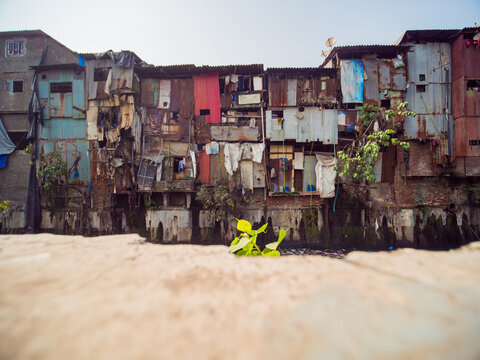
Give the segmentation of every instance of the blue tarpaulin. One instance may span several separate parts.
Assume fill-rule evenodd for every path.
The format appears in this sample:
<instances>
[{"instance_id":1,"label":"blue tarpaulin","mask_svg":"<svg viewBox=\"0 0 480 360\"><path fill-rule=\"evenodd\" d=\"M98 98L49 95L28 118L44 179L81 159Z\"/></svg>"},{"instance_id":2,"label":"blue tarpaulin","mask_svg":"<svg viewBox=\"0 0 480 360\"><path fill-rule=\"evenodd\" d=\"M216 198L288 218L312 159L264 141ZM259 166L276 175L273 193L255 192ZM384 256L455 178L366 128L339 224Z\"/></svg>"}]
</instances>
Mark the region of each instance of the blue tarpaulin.
<instances>
[{"instance_id":1,"label":"blue tarpaulin","mask_svg":"<svg viewBox=\"0 0 480 360\"><path fill-rule=\"evenodd\" d=\"M362 60L349 60L345 61L341 60L341 86L343 99L343 103L363 103L364 75L364 68Z\"/></svg>"}]
</instances>

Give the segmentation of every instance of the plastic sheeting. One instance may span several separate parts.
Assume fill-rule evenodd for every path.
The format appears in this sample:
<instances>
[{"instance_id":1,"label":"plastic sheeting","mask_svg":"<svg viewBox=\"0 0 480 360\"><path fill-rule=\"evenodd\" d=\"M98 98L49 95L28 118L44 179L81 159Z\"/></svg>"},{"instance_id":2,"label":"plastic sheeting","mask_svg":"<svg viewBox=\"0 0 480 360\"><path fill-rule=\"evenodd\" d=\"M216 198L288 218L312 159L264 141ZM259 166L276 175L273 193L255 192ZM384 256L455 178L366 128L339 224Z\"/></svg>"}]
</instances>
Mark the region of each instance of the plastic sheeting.
<instances>
[{"instance_id":1,"label":"plastic sheeting","mask_svg":"<svg viewBox=\"0 0 480 360\"><path fill-rule=\"evenodd\" d=\"M14 151L16 147L9 137L7 132L4 126L3 122L0 117L0 155L7 155Z\"/></svg>"},{"instance_id":2,"label":"plastic sheeting","mask_svg":"<svg viewBox=\"0 0 480 360\"><path fill-rule=\"evenodd\" d=\"M240 160L252 160L257 163L261 163L265 146L263 143L245 143L241 144L235 143L226 143L224 148L225 162L225 167L228 174L232 176L234 172L238 169Z\"/></svg>"},{"instance_id":3,"label":"plastic sheeting","mask_svg":"<svg viewBox=\"0 0 480 360\"><path fill-rule=\"evenodd\" d=\"M364 75L364 66L362 60L349 60L343 61L342 59L341 64L341 87L343 99L343 103L363 103Z\"/></svg>"},{"instance_id":4,"label":"plastic sheeting","mask_svg":"<svg viewBox=\"0 0 480 360\"><path fill-rule=\"evenodd\" d=\"M116 66L124 67L127 68L131 68L134 66L135 60L133 53L129 51L115 52L114 53L112 50L108 50L110 51L95 54L96 59L101 59L105 57L107 57L111 58Z\"/></svg>"},{"instance_id":5,"label":"plastic sheeting","mask_svg":"<svg viewBox=\"0 0 480 360\"><path fill-rule=\"evenodd\" d=\"M336 158L319 154L315 154L317 161L315 168L316 178L316 190L320 192L320 197L325 198L331 198L335 196L335 187L336 171L333 169L336 164Z\"/></svg>"}]
</instances>

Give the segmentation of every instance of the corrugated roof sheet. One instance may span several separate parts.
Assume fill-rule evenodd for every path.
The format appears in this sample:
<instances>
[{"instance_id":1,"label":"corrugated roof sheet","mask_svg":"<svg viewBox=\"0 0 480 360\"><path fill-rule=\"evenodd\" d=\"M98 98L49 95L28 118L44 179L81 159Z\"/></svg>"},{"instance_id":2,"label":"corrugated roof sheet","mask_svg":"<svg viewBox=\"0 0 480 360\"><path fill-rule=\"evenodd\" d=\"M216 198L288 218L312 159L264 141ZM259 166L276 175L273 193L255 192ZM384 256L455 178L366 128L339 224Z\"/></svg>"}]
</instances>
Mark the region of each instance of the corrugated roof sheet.
<instances>
[{"instance_id":1,"label":"corrugated roof sheet","mask_svg":"<svg viewBox=\"0 0 480 360\"><path fill-rule=\"evenodd\" d=\"M185 75L194 74L196 68L194 64L183 64L179 65L155 66L136 66L135 70L140 77L146 77L159 78L171 76Z\"/></svg>"},{"instance_id":2,"label":"corrugated roof sheet","mask_svg":"<svg viewBox=\"0 0 480 360\"><path fill-rule=\"evenodd\" d=\"M421 42L448 42L457 36L461 31L461 29L434 29L430 30L409 30L405 31L403 35L393 43L396 44L401 44Z\"/></svg>"},{"instance_id":3,"label":"corrugated roof sheet","mask_svg":"<svg viewBox=\"0 0 480 360\"><path fill-rule=\"evenodd\" d=\"M321 75L326 75L335 74L337 71L337 69L330 69L318 67L286 67L284 68L267 68L266 73L269 74L274 74L297 75L312 75L316 74Z\"/></svg>"},{"instance_id":4,"label":"corrugated roof sheet","mask_svg":"<svg viewBox=\"0 0 480 360\"><path fill-rule=\"evenodd\" d=\"M250 75L263 74L264 71L263 64L239 65L228 65L214 66L204 65L199 67L193 64L182 64L180 65L152 66L136 66L135 69L138 74L142 77L162 77L186 75L217 73L221 75L235 74L244 75L252 74Z\"/></svg>"},{"instance_id":5,"label":"corrugated roof sheet","mask_svg":"<svg viewBox=\"0 0 480 360\"><path fill-rule=\"evenodd\" d=\"M337 53L340 59L345 58L351 59L355 58L359 58L366 54L376 54L387 58L396 56L398 53L403 52L408 50L410 46L406 45L353 45L349 46L344 46L334 47L333 49L327 57L322 65L322 67L326 65Z\"/></svg>"},{"instance_id":6,"label":"corrugated roof sheet","mask_svg":"<svg viewBox=\"0 0 480 360\"><path fill-rule=\"evenodd\" d=\"M63 64L50 64L34 66L29 66L31 67L29 68L37 71L58 70L70 69L77 70L83 70L84 68L77 63L65 63Z\"/></svg>"},{"instance_id":7,"label":"corrugated roof sheet","mask_svg":"<svg viewBox=\"0 0 480 360\"><path fill-rule=\"evenodd\" d=\"M109 58L107 52L113 50L108 50L108 51L96 53L78 53L86 60L93 60L97 59L97 54L105 53L103 54L105 55L101 58ZM122 50L119 52L128 52L132 53L137 60L137 62L141 62L142 60L141 58L132 51L128 50Z\"/></svg>"},{"instance_id":8,"label":"corrugated roof sheet","mask_svg":"<svg viewBox=\"0 0 480 360\"><path fill-rule=\"evenodd\" d=\"M33 29L31 30L22 30L4 31L0 31L0 35L6 35L10 34L17 35L23 35L21 34L29 35L36 34L47 35L46 33L39 29Z\"/></svg>"},{"instance_id":9,"label":"corrugated roof sheet","mask_svg":"<svg viewBox=\"0 0 480 360\"><path fill-rule=\"evenodd\" d=\"M210 73L217 72L221 75L236 74L241 75L256 74L260 74L264 72L264 68L263 64L234 64L230 65L224 65L214 66L204 65L197 68L198 73Z\"/></svg>"}]
</instances>

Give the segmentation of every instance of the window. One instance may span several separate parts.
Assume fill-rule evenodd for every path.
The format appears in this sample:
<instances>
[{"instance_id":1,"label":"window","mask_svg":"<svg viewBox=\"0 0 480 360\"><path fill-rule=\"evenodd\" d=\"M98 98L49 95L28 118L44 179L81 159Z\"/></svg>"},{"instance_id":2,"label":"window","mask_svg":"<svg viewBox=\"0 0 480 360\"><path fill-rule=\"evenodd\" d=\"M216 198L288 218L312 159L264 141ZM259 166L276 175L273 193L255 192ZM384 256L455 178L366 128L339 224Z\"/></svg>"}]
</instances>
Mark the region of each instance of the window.
<instances>
[{"instance_id":1,"label":"window","mask_svg":"<svg viewBox=\"0 0 480 360\"><path fill-rule=\"evenodd\" d=\"M23 92L23 81L7 81L6 84L6 90L8 93L12 93Z\"/></svg>"},{"instance_id":2,"label":"window","mask_svg":"<svg viewBox=\"0 0 480 360\"><path fill-rule=\"evenodd\" d=\"M200 109L200 115L210 115L210 110L208 109Z\"/></svg>"},{"instance_id":3,"label":"window","mask_svg":"<svg viewBox=\"0 0 480 360\"><path fill-rule=\"evenodd\" d=\"M109 68L95 68L94 71L94 81L106 81L108 76L109 70Z\"/></svg>"},{"instance_id":4,"label":"window","mask_svg":"<svg viewBox=\"0 0 480 360\"><path fill-rule=\"evenodd\" d=\"M480 80L467 80L467 91L480 91Z\"/></svg>"},{"instance_id":5,"label":"window","mask_svg":"<svg viewBox=\"0 0 480 360\"><path fill-rule=\"evenodd\" d=\"M50 83L50 93L71 93L72 91L72 82L59 82L55 83Z\"/></svg>"},{"instance_id":6,"label":"window","mask_svg":"<svg viewBox=\"0 0 480 360\"><path fill-rule=\"evenodd\" d=\"M7 43L6 47L7 47L6 51L8 56L16 55L20 55L24 54L24 50L25 52L23 41L7 41Z\"/></svg>"},{"instance_id":7,"label":"window","mask_svg":"<svg viewBox=\"0 0 480 360\"><path fill-rule=\"evenodd\" d=\"M425 81L426 79L426 78L425 74L419 74L419 81Z\"/></svg>"},{"instance_id":8,"label":"window","mask_svg":"<svg viewBox=\"0 0 480 360\"><path fill-rule=\"evenodd\" d=\"M381 100L381 104L380 106L386 109L390 109L390 99L383 99L385 100Z\"/></svg>"},{"instance_id":9,"label":"window","mask_svg":"<svg viewBox=\"0 0 480 360\"><path fill-rule=\"evenodd\" d=\"M418 93L425 92L426 90L426 89L425 85L416 85L416 90Z\"/></svg>"}]
</instances>

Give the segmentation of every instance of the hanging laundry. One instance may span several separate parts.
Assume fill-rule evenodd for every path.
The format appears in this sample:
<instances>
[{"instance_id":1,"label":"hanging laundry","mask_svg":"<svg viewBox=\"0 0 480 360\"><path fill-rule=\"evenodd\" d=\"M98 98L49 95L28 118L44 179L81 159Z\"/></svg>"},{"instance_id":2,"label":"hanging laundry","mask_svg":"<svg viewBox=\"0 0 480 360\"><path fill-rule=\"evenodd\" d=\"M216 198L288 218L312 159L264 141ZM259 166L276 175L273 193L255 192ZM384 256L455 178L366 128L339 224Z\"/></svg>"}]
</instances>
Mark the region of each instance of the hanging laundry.
<instances>
[{"instance_id":1,"label":"hanging laundry","mask_svg":"<svg viewBox=\"0 0 480 360\"><path fill-rule=\"evenodd\" d=\"M253 83L254 91L259 91L263 90L263 86L262 79L261 77L254 77L253 79Z\"/></svg>"},{"instance_id":2,"label":"hanging laundry","mask_svg":"<svg viewBox=\"0 0 480 360\"><path fill-rule=\"evenodd\" d=\"M239 76L238 79L238 89L239 91L243 91L245 88L245 78L243 76Z\"/></svg>"},{"instance_id":3,"label":"hanging laundry","mask_svg":"<svg viewBox=\"0 0 480 360\"><path fill-rule=\"evenodd\" d=\"M330 198L334 197L335 193L335 187L336 171L333 169L336 164L336 159L331 156L326 156L318 154L315 154L317 161L315 168L316 178L316 187L318 192L319 190L321 198Z\"/></svg>"},{"instance_id":4,"label":"hanging laundry","mask_svg":"<svg viewBox=\"0 0 480 360\"><path fill-rule=\"evenodd\" d=\"M270 175L271 178L275 178L277 175L276 170L275 168L271 168Z\"/></svg>"},{"instance_id":5,"label":"hanging laundry","mask_svg":"<svg viewBox=\"0 0 480 360\"><path fill-rule=\"evenodd\" d=\"M178 172L182 172L183 171L185 167L184 162L183 160L179 160Z\"/></svg>"},{"instance_id":6,"label":"hanging laundry","mask_svg":"<svg viewBox=\"0 0 480 360\"><path fill-rule=\"evenodd\" d=\"M215 154L219 154L219 144L216 142L211 142L205 145L205 150L207 155Z\"/></svg>"},{"instance_id":7,"label":"hanging laundry","mask_svg":"<svg viewBox=\"0 0 480 360\"><path fill-rule=\"evenodd\" d=\"M3 168L5 168L7 163L8 154L3 154L5 155L0 155L0 169Z\"/></svg>"}]
</instances>

